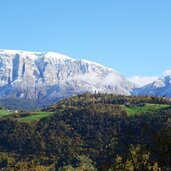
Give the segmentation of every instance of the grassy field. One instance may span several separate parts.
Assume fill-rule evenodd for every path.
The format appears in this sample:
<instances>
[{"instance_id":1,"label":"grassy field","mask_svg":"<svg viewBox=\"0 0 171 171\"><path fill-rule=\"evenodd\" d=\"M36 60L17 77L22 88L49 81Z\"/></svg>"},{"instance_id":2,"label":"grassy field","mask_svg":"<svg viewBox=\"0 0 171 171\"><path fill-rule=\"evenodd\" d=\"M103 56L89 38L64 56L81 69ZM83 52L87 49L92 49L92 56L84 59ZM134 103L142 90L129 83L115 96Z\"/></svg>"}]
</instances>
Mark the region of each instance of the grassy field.
<instances>
[{"instance_id":1,"label":"grassy field","mask_svg":"<svg viewBox=\"0 0 171 171\"><path fill-rule=\"evenodd\" d=\"M121 106L129 113L127 114L133 115L143 113L145 113L150 111L154 111L155 109L155 111L165 109L169 107L169 105L165 104L159 104L161 105L157 104L152 104L146 103L148 104L144 104L146 105L142 107L136 107L138 106L132 107L127 107L123 105Z\"/></svg>"},{"instance_id":2,"label":"grassy field","mask_svg":"<svg viewBox=\"0 0 171 171\"><path fill-rule=\"evenodd\" d=\"M19 120L19 121L28 122L33 121L37 121L41 119L42 118L47 117L53 114L55 112L34 112L32 115L24 117L20 117Z\"/></svg>"},{"instance_id":3,"label":"grassy field","mask_svg":"<svg viewBox=\"0 0 171 171\"><path fill-rule=\"evenodd\" d=\"M27 121L25 122L30 121L35 121L39 120L44 117L47 117L53 114L53 112L43 112L39 111L41 112L35 112L29 116L21 117L20 116L19 121ZM0 112L0 117L7 116L7 115L11 115L13 112L8 111L4 109L1 109Z\"/></svg>"},{"instance_id":4,"label":"grassy field","mask_svg":"<svg viewBox=\"0 0 171 171\"><path fill-rule=\"evenodd\" d=\"M7 115L13 114L12 113L12 112L2 109L0 111L0 117Z\"/></svg>"}]
</instances>

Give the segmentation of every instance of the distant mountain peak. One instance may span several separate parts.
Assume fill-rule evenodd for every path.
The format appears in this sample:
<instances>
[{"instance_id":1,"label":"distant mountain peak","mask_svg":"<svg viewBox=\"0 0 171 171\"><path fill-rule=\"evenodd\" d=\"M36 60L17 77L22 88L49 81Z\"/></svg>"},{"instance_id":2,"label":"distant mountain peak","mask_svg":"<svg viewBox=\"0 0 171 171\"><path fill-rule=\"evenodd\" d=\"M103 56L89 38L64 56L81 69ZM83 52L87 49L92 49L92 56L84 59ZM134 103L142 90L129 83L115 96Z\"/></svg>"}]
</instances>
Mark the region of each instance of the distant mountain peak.
<instances>
[{"instance_id":1,"label":"distant mountain peak","mask_svg":"<svg viewBox=\"0 0 171 171\"><path fill-rule=\"evenodd\" d=\"M150 95L162 97L162 96L171 97L171 77L170 75L166 75L166 76L161 77L149 84L139 88L133 90L132 93L134 95L140 95L138 94L145 95Z\"/></svg>"}]
</instances>

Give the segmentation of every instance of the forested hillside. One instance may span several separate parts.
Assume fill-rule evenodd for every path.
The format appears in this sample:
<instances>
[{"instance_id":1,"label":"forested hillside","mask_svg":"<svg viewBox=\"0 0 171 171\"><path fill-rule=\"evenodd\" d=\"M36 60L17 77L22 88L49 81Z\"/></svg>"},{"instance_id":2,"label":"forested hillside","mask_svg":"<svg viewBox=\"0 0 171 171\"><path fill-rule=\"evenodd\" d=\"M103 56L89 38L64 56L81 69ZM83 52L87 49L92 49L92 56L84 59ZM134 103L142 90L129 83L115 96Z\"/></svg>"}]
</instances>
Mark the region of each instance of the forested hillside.
<instances>
[{"instance_id":1,"label":"forested hillside","mask_svg":"<svg viewBox=\"0 0 171 171\"><path fill-rule=\"evenodd\" d=\"M14 115L5 116L0 118L0 169L9 170L27 170L36 171L40 170L79 171L93 171L97 170L102 171L148 171L171 170L171 111L170 107L171 103L170 99L144 96L140 97L124 96L119 96L103 94L85 94L63 100L49 108L42 110L45 112L54 112L54 114L37 121L24 122Z\"/></svg>"}]
</instances>

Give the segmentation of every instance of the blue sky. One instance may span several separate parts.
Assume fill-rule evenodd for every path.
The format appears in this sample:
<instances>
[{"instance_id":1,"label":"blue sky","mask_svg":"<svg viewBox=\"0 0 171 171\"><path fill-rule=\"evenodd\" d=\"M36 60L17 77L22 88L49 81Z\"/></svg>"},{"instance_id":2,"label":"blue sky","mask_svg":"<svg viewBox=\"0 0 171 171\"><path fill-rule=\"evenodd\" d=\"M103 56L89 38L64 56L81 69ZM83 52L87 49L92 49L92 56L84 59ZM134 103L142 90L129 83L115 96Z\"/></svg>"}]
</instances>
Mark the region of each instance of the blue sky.
<instances>
[{"instance_id":1,"label":"blue sky","mask_svg":"<svg viewBox=\"0 0 171 171\"><path fill-rule=\"evenodd\" d=\"M0 49L15 49L35 51L54 51L62 53L78 59L83 58L97 62L114 69L126 76L139 75L144 76L161 75L162 72L171 66L171 0L165 0L94 0L38 0L1 0L0 9Z\"/></svg>"}]
</instances>

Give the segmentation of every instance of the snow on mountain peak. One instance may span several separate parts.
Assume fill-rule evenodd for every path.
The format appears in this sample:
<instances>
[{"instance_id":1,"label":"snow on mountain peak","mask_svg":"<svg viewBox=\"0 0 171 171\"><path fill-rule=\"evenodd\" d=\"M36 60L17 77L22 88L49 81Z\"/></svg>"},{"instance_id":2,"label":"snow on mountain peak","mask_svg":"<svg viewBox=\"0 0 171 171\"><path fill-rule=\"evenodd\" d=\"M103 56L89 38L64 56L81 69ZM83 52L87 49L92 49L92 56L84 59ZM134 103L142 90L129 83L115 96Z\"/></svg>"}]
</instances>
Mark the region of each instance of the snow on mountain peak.
<instances>
[{"instance_id":1,"label":"snow on mountain peak","mask_svg":"<svg viewBox=\"0 0 171 171\"><path fill-rule=\"evenodd\" d=\"M139 87L141 87L151 83L157 80L158 80L159 77L155 76L139 76L135 75L135 76L130 77L127 79L134 83Z\"/></svg>"},{"instance_id":2,"label":"snow on mountain peak","mask_svg":"<svg viewBox=\"0 0 171 171\"><path fill-rule=\"evenodd\" d=\"M48 52L44 54L46 56L44 57L50 58L54 58L64 60L74 60L74 59L69 57L65 55L60 54L55 52Z\"/></svg>"},{"instance_id":3,"label":"snow on mountain peak","mask_svg":"<svg viewBox=\"0 0 171 171\"><path fill-rule=\"evenodd\" d=\"M111 93L129 95L134 85L125 78L120 74L112 69L90 61L84 60L77 60L61 54L54 52L33 52L14 50L0 50L0 97L23 97L29 99L33 99L46 104L54 103L55 101L64 97L87 92L95 92Z\"/></svg>"},{"instance_id":4,"label":"snow on mountain peak","mask_svg":"<svg viewBox=\"0 0 171 171\"><path fill-rule=\"evenodd\" d=\"M169 74L167 72L166 76L161 77L156 80L155 81L151 83L141 87L133 90L132 93L134 95L149 95L158 96L163 97L161 96L171 97L171 75L167 75Z\"/></svg>"},{"instance_id":5,"label":"snow on mountain peak","mask_svg":"<svg viewBox=\"0 0 171 171\"><path fill-rule=\"evenodd\" d=\"M159 78L159 79L153 82L152 85L157 88L160 88L165 86L165 82L163 78Z\"/></svg>"}]
</instances>

